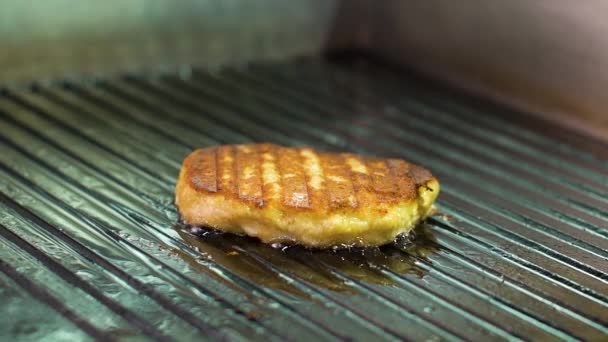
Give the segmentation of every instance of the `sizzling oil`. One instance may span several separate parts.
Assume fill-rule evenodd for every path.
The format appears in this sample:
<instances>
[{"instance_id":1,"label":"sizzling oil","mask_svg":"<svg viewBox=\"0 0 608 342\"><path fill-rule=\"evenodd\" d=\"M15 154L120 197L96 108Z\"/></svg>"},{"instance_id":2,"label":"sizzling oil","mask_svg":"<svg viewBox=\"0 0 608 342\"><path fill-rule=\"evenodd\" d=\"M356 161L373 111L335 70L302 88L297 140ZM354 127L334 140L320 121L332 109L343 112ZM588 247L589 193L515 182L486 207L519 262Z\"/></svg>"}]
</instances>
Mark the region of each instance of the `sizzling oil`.
<instances>
[{"instance_id":1,"label":"sizzling oil","mask_svg":"<svg viewBox=\"0 0 608 342\"><path fill-rule=\"evenodd\" d=\"M248 280L263 286L282 290L295 296L312 299L309 295L294 284L305 282L328 290L348 293L353 289L345 279L351 279L377 285L396 286L395 282L384 270L400 274L413 273L420 277L425 277L425 271L416 265L417 259L425 259L439 249L431 232L425 225L419 226L407 236L399 236L393 244L370 248L355 248L349 247L320 250L296 246L263 244L254 238L225 233L201 227L191 226L177 223L174 227L183 240L201 253L200 260L210 259ZM191 264L200 264L187 255L177 252L178 255Z\"/></svg>"}]
</instances>

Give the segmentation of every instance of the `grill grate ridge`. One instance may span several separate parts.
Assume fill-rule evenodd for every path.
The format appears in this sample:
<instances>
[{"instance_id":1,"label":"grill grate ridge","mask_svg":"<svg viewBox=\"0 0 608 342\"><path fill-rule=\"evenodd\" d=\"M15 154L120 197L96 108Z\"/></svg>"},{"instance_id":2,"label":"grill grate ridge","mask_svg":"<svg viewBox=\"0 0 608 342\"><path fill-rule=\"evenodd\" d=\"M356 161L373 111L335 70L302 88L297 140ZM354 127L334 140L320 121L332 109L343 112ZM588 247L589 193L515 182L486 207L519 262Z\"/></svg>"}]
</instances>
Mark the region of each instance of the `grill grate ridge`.
<instances>
[{"instance_id":1,"label":"grill grate ridge","mask_svg":"<svg viewBox=\"0 0 608 342\"><path fill-rule=\"evenodd\" d=\"M61 264L49 257L39 250L2 225L0 225L0 235L10 241L37 259L48 268L57 274L67 282L79 288L109 308L115 313L123 318L138 328L148 336L156 340L161 340L166 341L171 339L161 333L147 322L131 311L123 307L119 304L111 299L104 296L92 286L88 283L84 281L64 267ZM0 200L3 204L7 204L17 210L20 210L19 206L4 195L0 194Z\"/></svg>"},{"instance_id":2,"label":"grill grate ridge","mask_svg":"<svg viewBox=\"0 0 608 342\"><path fill-rule=\"evenodd\" d=\"M314 63L298 63L211 74L195 69L191 79L169 75L102 80L94 83L75 82L24 89L9 89L0 94L0 171L7 183L0 186L0 200L35 225L28 229L43 229L84 258L110 272L123 286L136 288L201 332L229 339L259 338L266 333L277 339L302 339L309 333L324 339L373 338L422 340L434 336L450 340L489 338L510 340L531 338L596 339L608 333L604 314L608 307L606 283L607 203L606 162L593 141L590 153L579 153L586 140L579 137L553 147L554 138L504 120L500 115L482 117L478 132L467 132L472 114L447 95L441 104L428 97L435 93L410 90L407 85L378 68L336 66ZM397 272L386 264L368 261L373 271L337 255L270 252L250 240L197 242L197 247L169 225L177 219L171 206L174 182L182 158L193 148L218 143L252 142L262 140L290 145L307 144L323 149L399 155L435 169L445 189L439 204L443 215L427 222L436 237L436 253L424 258L404 249L402 263L414 265L427 275ZM115 305L103 290L88 284L81 276L10 230L1 225L0 233L62 276L113 309L134 312L134 307ZM155 246L165 246L179 254L178 261L151 251L117 233L119 226ZM115 265L118 257L151 271L159 280L150 284ZM130 322L158 339L178 334L170 325L158 329L143 316ZM172 303L199 298L214 305L201 308L227 317L208 320L194 313L200 310ZM327 273L350 293L319 287L310 280ZM253 266L273 279L268 285L240 268L240 263ZM380 274L394 285L377 284L358 274ZM499 313L501 320L470 304L478 300ZM399 318L420 328L414 333L407 327L388 324ZM426 121L436 122L437 132L422 134ZM183 274L190 267L201 270L201 275ZM32 193L37 201L24 201L24 193ZM258 310L273 313L260 321ZM459 289L462 301L447 289ZM78 326L89 324L86 318L77 318ZM169 285L181 290L171 293L163 289ZM542 149L556 153L544 159ZM435 308L431 315L424 303ZM55 214L43 208L58 208ZM296 273L302 267L311 273Z\"/></svg>"},{"instance_id":3,"label":"grill grate ridge","mask_svg":"<svg viewBox=\"0 0 608 342\"><path fill-rule=\"evenodd\" d=\"M111 336L96 328L84 319L78 316L72 311L64 306L59 299L51 295L44 289L32 283L18 271L2 260L0 260L0 271L15 282L22 288L29 292L32 296L54 309L55 312L62 315L88 334L91 338L98 340L112 341L114 340Z\"/></svg>"}]
</instances>

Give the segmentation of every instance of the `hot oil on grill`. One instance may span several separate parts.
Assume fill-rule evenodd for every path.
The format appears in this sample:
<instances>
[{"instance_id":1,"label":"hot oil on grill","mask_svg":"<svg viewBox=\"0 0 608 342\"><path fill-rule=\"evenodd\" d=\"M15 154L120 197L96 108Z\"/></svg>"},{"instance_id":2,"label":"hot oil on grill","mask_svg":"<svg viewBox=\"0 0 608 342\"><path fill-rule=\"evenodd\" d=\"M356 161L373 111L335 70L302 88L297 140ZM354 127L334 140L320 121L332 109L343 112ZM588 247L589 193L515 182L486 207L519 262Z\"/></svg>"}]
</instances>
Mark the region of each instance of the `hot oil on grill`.
<instances>
[{"instance_id":1,"label":"hot oil on grill","mask_svg":"<svg viewBox=\"0 0 608 342\"><path fill-rule=\"evenodd\" d=\"M396 243L380 247L368 248L345 247L326 249L311 249L296 245L266 245L253 238L224 233L209 229L180 225L174 226L183 239L201 253L201 258L205 258L231 260L234 269L245 278L274 288L278 288L294 294L302 294L292 282L282 278L279 274L289 274L296 278L302 278L315 285L334 291L350 291L349 287L344 285L344 281L332 275L331 270L337 269L338 273L367 282L384 285L397 285L390 277L383 275L383 271L401 274L411 272L422 278L426 272L421 268L416 266L416 260L428 262L427 256L440 248L433 239L429 226L422 225L407 237L399 237ZM266 260L275 265L281 272L269 272L267 268L251 267L247 261L248 259L259 260ZM187 261L191 262L192 258L186 257Z\"/></svg>"},{"instance_id":2,"label":"hot oil on grill","mask_svg":"<svg viewBox=\"0 0 608 342\"><path fill-rule=\"evenodd\" d=\"M311 60L284 64L260 65L212 73L186 68L177 73L143 75L5 89L0 97L0 296L3 300L0 339L70 338L188 340L204 335L212 339L247 340L370 340L374 339L449 340L602 340L608 335L608 154L603 144L560 127L534 131L530 117L449 93L373 63L337 64ZM180 225L173 203L175 181L183 158L194 148L227 143L248 143L254 140L408 159L431 169L441 182L440 212L418 228L415 241L373 249L309 250L300 247L274 248L250 238L211 233Z\"/></svg>"}]
</instances>

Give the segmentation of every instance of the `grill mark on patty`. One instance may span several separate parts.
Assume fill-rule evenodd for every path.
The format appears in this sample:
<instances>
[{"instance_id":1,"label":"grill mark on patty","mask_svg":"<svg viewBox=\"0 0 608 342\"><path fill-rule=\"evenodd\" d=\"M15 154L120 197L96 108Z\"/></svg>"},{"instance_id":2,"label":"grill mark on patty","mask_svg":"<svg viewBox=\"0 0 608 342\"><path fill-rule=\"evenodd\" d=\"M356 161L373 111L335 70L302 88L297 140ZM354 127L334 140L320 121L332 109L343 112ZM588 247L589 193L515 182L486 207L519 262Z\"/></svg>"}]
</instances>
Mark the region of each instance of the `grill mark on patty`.
<instances>
[{"instance_id":1,"label":"grill mark on patty","mask_svg":"<svg viewBox=\"0 0 608 342\"><path fill-rule=\"evenodd\" d=\"M229 194L237 194L236 181L236 154L234 146L228 145L225 145L218 147L217 152L218 163L217 167L218 181L218 185L219 191Z\"/></svg>"},{"instance_id":2,"label":"grill mark on patty","mask_svg":"<svg viewBox=\"0 0 608 342\"><path fill-rule=\"evenodd\" d=\"M321 163L319 155L316 151L311 148L300 149L300 155L302 159L302 164L304 169L304 173L306 177L310 206L313 207L325 207L327 200L327 196L325 186L325 176L322 163Z\"/></svg>"},{"instance_id":3,"label":"grill mark on patty","mask_svg":"<svg viewBox=\"0 0 608 342\"><path fill-rule=\"evenodd\" d=\"M398 190L396 187L396 181L387 162L388 161L376 159L369 159L367 163L366 163L369 171L369 175L371 180L371 184L374 191L381 193L388 194L394 194L398 192Z\"/></svg>"},{"instance_id":4,"label":"grill mark on patty","mask_svg":"<svg viewBox=\"0 0 608 342\"><path fill-rule=\"evenodd\" d=\"M283 204L290 207L301 208L310 208L310 204L308 188L306 183L307 181L304 172L304 168L303 161L297 149L293 148L281 148L278 152L279 168L278 168L281 175L281 181Z\"/></svg>"},{"instance_id":5,"label":"grill mark on patty","mask_svg":"<svg viewBox=\"0 0 608 342\"><path fill-rule=\"evenodd\" d=\"M395 180L398 191L399 196L397 197L404 200L413 199L417 197L417 187L414 180L410 174L410 164L409 164L402 160L396 159L391 159L386 162L389 166L392 176Z\"/></svg>"},{"instance_id":6,"label":"grill mark on patty","mask_svg":"<svg viewBox=\"0 0 608 342\"><path fill-rule=\"evenodd\" d=\"M238 193L238 197L245 200L257 202L263 205L263 189L261 176L260 157L259 153L257 151L257 145L237 145L236 150L237 185Z\"/></svg>"},{"instance_id":7,"label":"grill mark on patty","mask_svg":"<svg viewBox=\"0 0 608 342\"><path fill-rule=\"evenodd\" d=\"M290 208L322 208L331 209L364 207L381 203L391 203L411 200L417 198L417 189L433 178L430 172L424 168L399 159L386 159L360 156L348 153L339 154L318 152L311 148L294 148L265 143L264 144L228 145L199 149L186 159L186 174L192 187L197 191L220 194L254 202L260 208L271 202L279 203Z\"/></svg>"},{"instance_id":8,"label":"grill mark on patty","mask_svg":"<svg viewBox=\"0 0 608 342\"><path fill-rule=\"evenodd\" d=\"M209 149L203 149L196 151L190 162L191 167L190 170L190 177L191 183L196 190L205 190L211 192L218 192L217 179L216 148L211 148Z\"/></svg>"},{"instance_id":9,"label":"grill mark on patty","mask_svg":"<svg viewBox=\"0 0 608 342\"><path fill-rule=\"evenodd\" d=\"M262 182L263 186L263 198L265 202L276 200L280 200L281 196L281 179L277 165L277 150L280 148L271 144L260 145Z\"/></svg>"},{"instance_id":10,"label":"grill mark on patty","mask_svg":"<svg viewBox=\"0 0 608 342\"><path fill-rule=\"evenodd\" d=\"M349 154L344 154L347 163L351 170L351 177L356 198L359 206L366 206L371 203L377 203L380 199L377 193L373 191L372 182L370 175L370 170L368 164L370 158L348 153Z\"/></svg>"},{"instance_id":11,"label":"grill mark on patty","mask_svg":"<svg viewBox=\"0 0 608 342\"><path fill-rule=\"evenodd\" d=\"M329 195L329 204L331 208L349 207L356 208L358 204L353 185L351 168L346 164L344 156L340 154L331 155L329 154L321 154L321 164L323 166L325 177L326 191Z\"/></svg>"}]
</instances>

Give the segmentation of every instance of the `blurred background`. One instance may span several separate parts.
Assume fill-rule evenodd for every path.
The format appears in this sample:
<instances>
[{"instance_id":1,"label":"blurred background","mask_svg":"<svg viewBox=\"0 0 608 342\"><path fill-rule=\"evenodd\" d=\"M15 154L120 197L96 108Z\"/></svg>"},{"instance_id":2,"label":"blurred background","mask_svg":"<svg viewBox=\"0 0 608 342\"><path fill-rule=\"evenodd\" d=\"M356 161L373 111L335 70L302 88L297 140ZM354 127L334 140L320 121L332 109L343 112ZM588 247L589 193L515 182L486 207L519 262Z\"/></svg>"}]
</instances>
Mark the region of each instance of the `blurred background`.
<instances>
[{"instance_id":1,"label":"blurred background","mask_svg":"<svg viewBox=\"0 0 608 342\"><path fill-rule=\"evenodd\" d=\"M200 0L0 1L0 341L128 341L169 340L313 341L605 341L608 334L608 123L606 115L608 76L608 1L524 0L449 1L445 0ZM428 168L442 184L435 214L406 238L376 249L310 250L298 247L265 245L255 238L222 234L181 223L175 204L175 185L183 159L197 147L262 142L403 159ZM373 176L353 175L353 193L373 182Z\"/></svg>"},{"instance_id":2,"label":"blurred background","mask_svg":"<svg viewBox=\"0 0 608 342\"><path fill-rule=\"evenodd\" d=\"M413 68L458 86L569 124L596 136L605 137L608 130L607 97L604 91L608 85L608 19L608 3L601 0L586 1L584 6L567 0L515 1L470 1L464 4L446 0L417 1L319 0L295 0L287 2L278 0L190 0L177 3L151 0L115 0L100 2L77 2L62 0L16 2L2 0L0 15L0 82L9 82L60 78L68 75L101 74L192 64L207 67L238 64L252 61L285 59L296 56L311 56L346 48L370 51L396 63Z\"/></svg>"}]
</instances>

